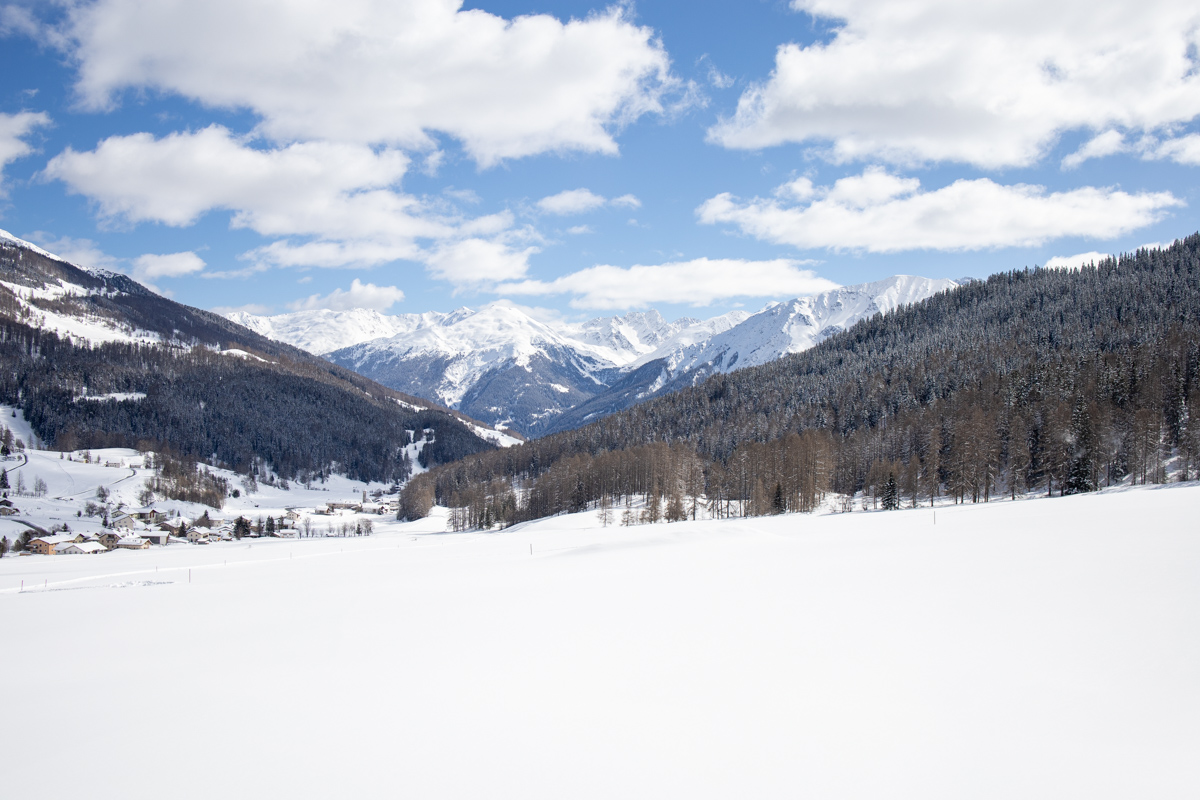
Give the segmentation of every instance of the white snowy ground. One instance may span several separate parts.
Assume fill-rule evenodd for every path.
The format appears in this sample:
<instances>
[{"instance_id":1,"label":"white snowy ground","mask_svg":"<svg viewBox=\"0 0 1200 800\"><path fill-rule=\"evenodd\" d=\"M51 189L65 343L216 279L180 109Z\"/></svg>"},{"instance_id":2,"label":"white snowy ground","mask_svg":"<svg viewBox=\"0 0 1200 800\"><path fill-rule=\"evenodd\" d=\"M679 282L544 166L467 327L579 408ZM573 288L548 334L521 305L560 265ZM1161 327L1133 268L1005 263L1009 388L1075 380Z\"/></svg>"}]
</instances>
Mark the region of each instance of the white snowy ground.
<instances>
[{"instance_id":1,"label":"white snowy ground","mask_svg":"<svg viewBox=\"0 0 1200 800\"><path fill-rule=\"evenodd\" d=\"M1196 798L1200 788L1200 488L1193 484L961 507L930 509L600 529L593 514L561 517L495 534L443 534L444 518L384 525L374 537L165 547L137 553L0 559L3 793L12 798L795 798L1088 798Z\"/></svg>"}]
</instances>

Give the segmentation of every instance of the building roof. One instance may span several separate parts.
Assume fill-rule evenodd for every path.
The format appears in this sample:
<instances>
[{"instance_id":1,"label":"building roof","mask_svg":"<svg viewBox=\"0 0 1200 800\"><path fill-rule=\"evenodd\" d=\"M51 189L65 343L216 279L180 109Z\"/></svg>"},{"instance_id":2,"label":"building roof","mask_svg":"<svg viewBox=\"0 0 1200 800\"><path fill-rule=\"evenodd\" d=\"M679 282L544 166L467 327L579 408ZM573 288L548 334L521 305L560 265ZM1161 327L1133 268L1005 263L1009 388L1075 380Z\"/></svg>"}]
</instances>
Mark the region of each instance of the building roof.
<instances>
[{"instance_id":1,"label":"building roof","mask_svg":"<svg viewBox=\"0 0 1200 800\"><path fill-rule=\"evenodd\" d=\"M141 546L148 543L149 540L136 536L129 537L125 537L119 540L117 544L119 545L132 546Z\"/></svg>"},{"instance_id":2,"label":"building roof","mask_svg":"<svg viewBox=\"0 0 1200 800\"><path fill-rule=\"evenodd\" d=\"M102 552L108 549L98 542L84 542L80 543L70 542L58 544L55 548L56 552L63 553L73 549L81 553L91 553Z\"/></svg>"},{"instance_id":3,"label":"building roof","mask_svg":"<svg viewBox=\"0 0 1200 800\"><path fill-rule=\"evenodd\" d=\"M63 543L74 542L82 534L72 533L68 532L45 536L39 536L29 541L34 542L39 541L56 546Z\"/></svg>"}]
</instances>

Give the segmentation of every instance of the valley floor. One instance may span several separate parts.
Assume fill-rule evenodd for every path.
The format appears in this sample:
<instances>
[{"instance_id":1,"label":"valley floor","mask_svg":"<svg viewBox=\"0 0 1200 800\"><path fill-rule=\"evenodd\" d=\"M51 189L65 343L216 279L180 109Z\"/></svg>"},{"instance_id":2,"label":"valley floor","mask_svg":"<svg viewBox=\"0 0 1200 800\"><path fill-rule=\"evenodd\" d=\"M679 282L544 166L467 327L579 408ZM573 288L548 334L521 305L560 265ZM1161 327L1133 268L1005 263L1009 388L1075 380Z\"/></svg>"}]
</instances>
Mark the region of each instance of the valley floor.
<instances>
[{"instance_id":1,"label":"valley floor","mask_svg":"<svg viewBox=\"0 0 1200 800\"><path fill-rule=\"evenodd\" d=\"M985 798L1195 798L1200 792L1200 484L1180 484L1071 497L951 507L928 509L600 528L595 514L558 517L496 533L444 534L445 514L416 523L385 522L368 538L253 541L67 557L0 559L4 795L16 798L370 798Z\"/></svg>"}]
</instances>

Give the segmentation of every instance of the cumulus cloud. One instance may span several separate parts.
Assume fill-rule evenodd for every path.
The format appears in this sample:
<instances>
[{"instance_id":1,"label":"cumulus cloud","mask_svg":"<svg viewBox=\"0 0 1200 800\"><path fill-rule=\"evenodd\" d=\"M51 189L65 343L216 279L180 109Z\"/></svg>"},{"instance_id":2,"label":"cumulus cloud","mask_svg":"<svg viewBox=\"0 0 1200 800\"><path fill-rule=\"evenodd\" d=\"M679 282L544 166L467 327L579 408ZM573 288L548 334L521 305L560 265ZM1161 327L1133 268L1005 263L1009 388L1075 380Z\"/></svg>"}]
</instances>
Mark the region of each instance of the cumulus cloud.
<instances>
[{"instance_id":1,"label":"cumulus cloud","mask_svg":"<svg viewBox=\"0 0 1200 800\"><path fill-rule=\"evenodd\" d=\"M366 146L323 142L299 143L276 149L259 149L222 127L214 125L198 131L172 134L159 138L143 133L106 138L92 151L79 152L69 148L51 160L43 171L46 178L63 181L70 191L90 198L106 218L135 222L152 221L174 226L188 226L210 210L222 209L234 212L233 226L269 235L337 233L338 237L385 227L416 232L425 226L409 215L418 202L389 189L403 177L409 162L405 155L393 150L375 151Z\"/></svg>"},{"instance_id":2,"label":"cumulus cloud","mask_svg":"<svg viewBox=\"0 0 1200 800\"><path fill-rule=\"evenodd\" d=\"M51 119L44 113L38 112L20 112L13 114L0 113L0 196L4 194L3 170L10 163L33 152L33 147L25 140L36 128L48 125Z\"/></svg>"},{"instance_id":3,"label":"cumulus cloud","mask_svg":"<svg viewBox=\"0 0 1200 800\"><path fill-rule=\"evenodd\" d=\"M581 189L568 190L543 198L537 202L537 207L544 212L557 215L568 215L581 213L601 207L607 202L605 198L592 192L588 189L580 188Z\"/></svg>"},{"instance_id":4,"label":"cumulus cloud","mask_svg":"<svg viewBox=\"0 0 1200 800\"><path fill-rule=\"evenodd\" d=\"M278 141L331 140L435 150L431 131L451 135L482 165L547 152L616 153L615 130L643 115L663 112L665 96L683 87L670 73L669 57L651 29L633 24L624 5L565 22L541 13L507 20L481 10L461 10L461 0L344 0L338 3L296 3L291 0L208 0L202 3L148 3L143 0L98 0L73 6L64 32L78 66L77 91L89 108L110 108L124 89L154 89L178 94L212 107L249 109L261 117L264 134Z\"/></svg>"},{"instance_id":5,"label":"cumulus cloud","mask_svg":"<svg viewBox=\"0 0 1200 800\"><path fill-rule=\"evenodd\" d=\"M1044 266L1048 268L1069 269L1078 269L1085 265L1098 263L1103 260L1110 257L1110 254L1093 251L1067 256L1057 256L1048 260Z\"/></svg>"},{"instance_id":6,"label":"cumulus cloud","mask_svg":"<svg viewBox=\"0 0 1200 800\"><path fill-rule=\"evenodd\" d=\"M1088 160L1095 158L1102 158L1122 152L1128 149L1124 136L1121 132L1114 130L1108 130L1092 138L1077 150L1064 158L1061 165L1068 169L1076 167Z\"/></svg>"},{"instance_id":7,"label":"cumulus cloud","mask_svg":"<svg viewBox=\"0 0 1200 800\"><path fill-rule=\"evenodd\" d=\"M208 212L219 210L232 212L231 225L277 239L244 254L250 265L238 275L272 267L365 267L403 259L427 264L434 275L458 283L505 280L520 277L531 250L513 247L534 234L515 229L511 211L464 218L443 211L444 201L431 203L403 193L397 186L409 163L405 155L395 150L375 150L364 145L317 142L262 149L219 126L157 138L145 133L107 138L92 151L78 152L69 148L51 160L43 172L46 178L64 181L70 191L86 196L96 204L102 217L115 222L155 222L176 226L191 225Z\"/></svg>"},{"instance_id":8,"label":"cumulus cloud","mask_svg":"<svg viewBox=\"0 0 1200 800\"><path fill-rule=\"evenodd\" d=\"M674 262L657 265L637 265L627 268L608 265L599 265L547 281L532 280L503 284L496 288L496 293L511 296L571 295L570 306L582 309L612 309L642 308L661 303L683 303L695 306L705 306L717 301L737 297L792 297L813 294L836 288L836 284L800 267L806 262L784 259L764 261L702 258L684 262Z\"/></svg>"},{"instance_id":9,"label":"cumulus cloud","mask_svg":"<svg viewBox=\"0 0 1200 800\"><path fill-rule=\"evenodd\" d=\"M1131 194L1111 187L1089 187L1053 193L1038 185L1000 185L988 179L960 180L937 190L923 191L917 178L901 178L874 166L861 174L840 179L828 187L816 187L805 177L779 187L774 198L743 201L726 192L709 199L696 210L702 224L730 223L747 234L766 241L800 247L885 253L923 249L955 251L1014 246L1032 246L1065 236L1112 238L1159 221L1169 209L1185 204L1169 192Z\"/></svg>"},{"instance_id":10,"label":"cumulus cloud","mask_svg":"<svg viewBox=\"0 0 1200 800\"><path fill-rule=\"evenodd\" d=\"M899 4L870 0L792 0L793 9L839 22L832 41L779 46L771 76L742 93L735 113L709 129L710 140L732 148L760 148L791 142L813 145L834 161L871 160L896 163L956 161L988 168L1031 165L1040 160L1062 132L1072 130L1155 132L1193 121L1200 113L1200 83L1195 54L1200 44L1200 30L1194 4L1181 0L1149 0L1136 4L1109 4L1102 13L1081 0L1051 3L1034 0L916 0Z\"/></svg>"},{"instance_id":11,"label":"cumulus cloud","mask_svg":"<svg viewBox=\"0 0 1200 800\"><path fill-rule=\"evenodd\" d=\"M471 238L442 245L424 258L432 275L463 287L492 285L498 282L518 279L524 277L528 269L528 258L539 250L535 247L516 248L503 241Z\"/></svg>"},{"instance_id":12,"label":"cumulus cloud","mask_svg":"<svg viewBox=\"0 0 1200 800\"><path fill-rule=\"evenodd\" d=\"M1151 153L1154 158L1172 160L1182 164L1194 166L1200 166L1200 134L1192 134L1170 139L1156 144Z\"/></svg>"},{"instance_id":13,"label":"cumulus cloud","mask_svg":"<svg viewBox=\"0 0 1200 800\"><path fill-rule=\"evenodd\" d=\"M181 277L202 271L207 264L197 255L192 250L168 254L144 254L132 260L133 275L140 280L154 280L166 277Z\"/></svg>"},{"instance_id":14,"label":"cumulus cloud","mask_svg":"<svg viewBox=\"0 0 1200 800\"><path fill-rule=\"evenodd\" d=\"M370 283L364 284L356 277L348 290L337 289L325 296L314 294L305 299L289 304L289 308L294 311L300 310L323 309L342 311L363 308L384 312L405 298L404 292L395 286L380 287Z\"/></svg>"},{"instance_id":15,"label":"cumulus cloud","mask_svg":"<svg viewBox=\"0 0 1200 800\"><path fill-rule=\"evenodd\" d=\"M539 200L536 205L542 212L562 216L582 213L606 206L629 208L639 208L642 202L633 194L626 194L612 199L608 199L585 188L580 189L566 190Z\"/></svg>"},{"instance_id":16,"label":"cumulus cloud","mask_svg":"<svg viewBox=\"0 0 1200 800\"><path fill-rule=\"evenodd\" d=\"M44 231L36 231L25 238L74 265L88 269L105 269L115 271L120 270L121 260L102 251L96 242L86 238L58 237Z\"/></svg>"}]
</instances>

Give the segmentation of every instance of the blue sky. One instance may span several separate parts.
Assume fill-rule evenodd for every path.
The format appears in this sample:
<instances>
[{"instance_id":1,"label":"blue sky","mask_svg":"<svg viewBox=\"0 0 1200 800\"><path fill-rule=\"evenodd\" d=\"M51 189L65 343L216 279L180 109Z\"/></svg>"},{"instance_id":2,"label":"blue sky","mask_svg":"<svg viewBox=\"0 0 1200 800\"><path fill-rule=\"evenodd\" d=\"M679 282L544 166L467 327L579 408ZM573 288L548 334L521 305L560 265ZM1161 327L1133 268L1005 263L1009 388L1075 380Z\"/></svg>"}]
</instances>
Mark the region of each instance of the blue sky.
<instances>
[{"instance_id":1,"label":"blue sky","mask_svg":"<svg viewBox=\"0 0 1200 800\"><path fill-rule=\"evenodd\" d=\"M476 306L502 298L576 317L654 306L669 316L702 316L901 273L957 278L1169 241L1199 229L1200 14L1192 4L1155 0L1099 13L1086 3L825 0L641 3L612 6L544 0L458 3L439 0L207 0L0 2L0 227L86 265L120 270L183 302L205 308L277 313L300 308L364 306L395 314Z\"/></svg>"}]
</instances>

